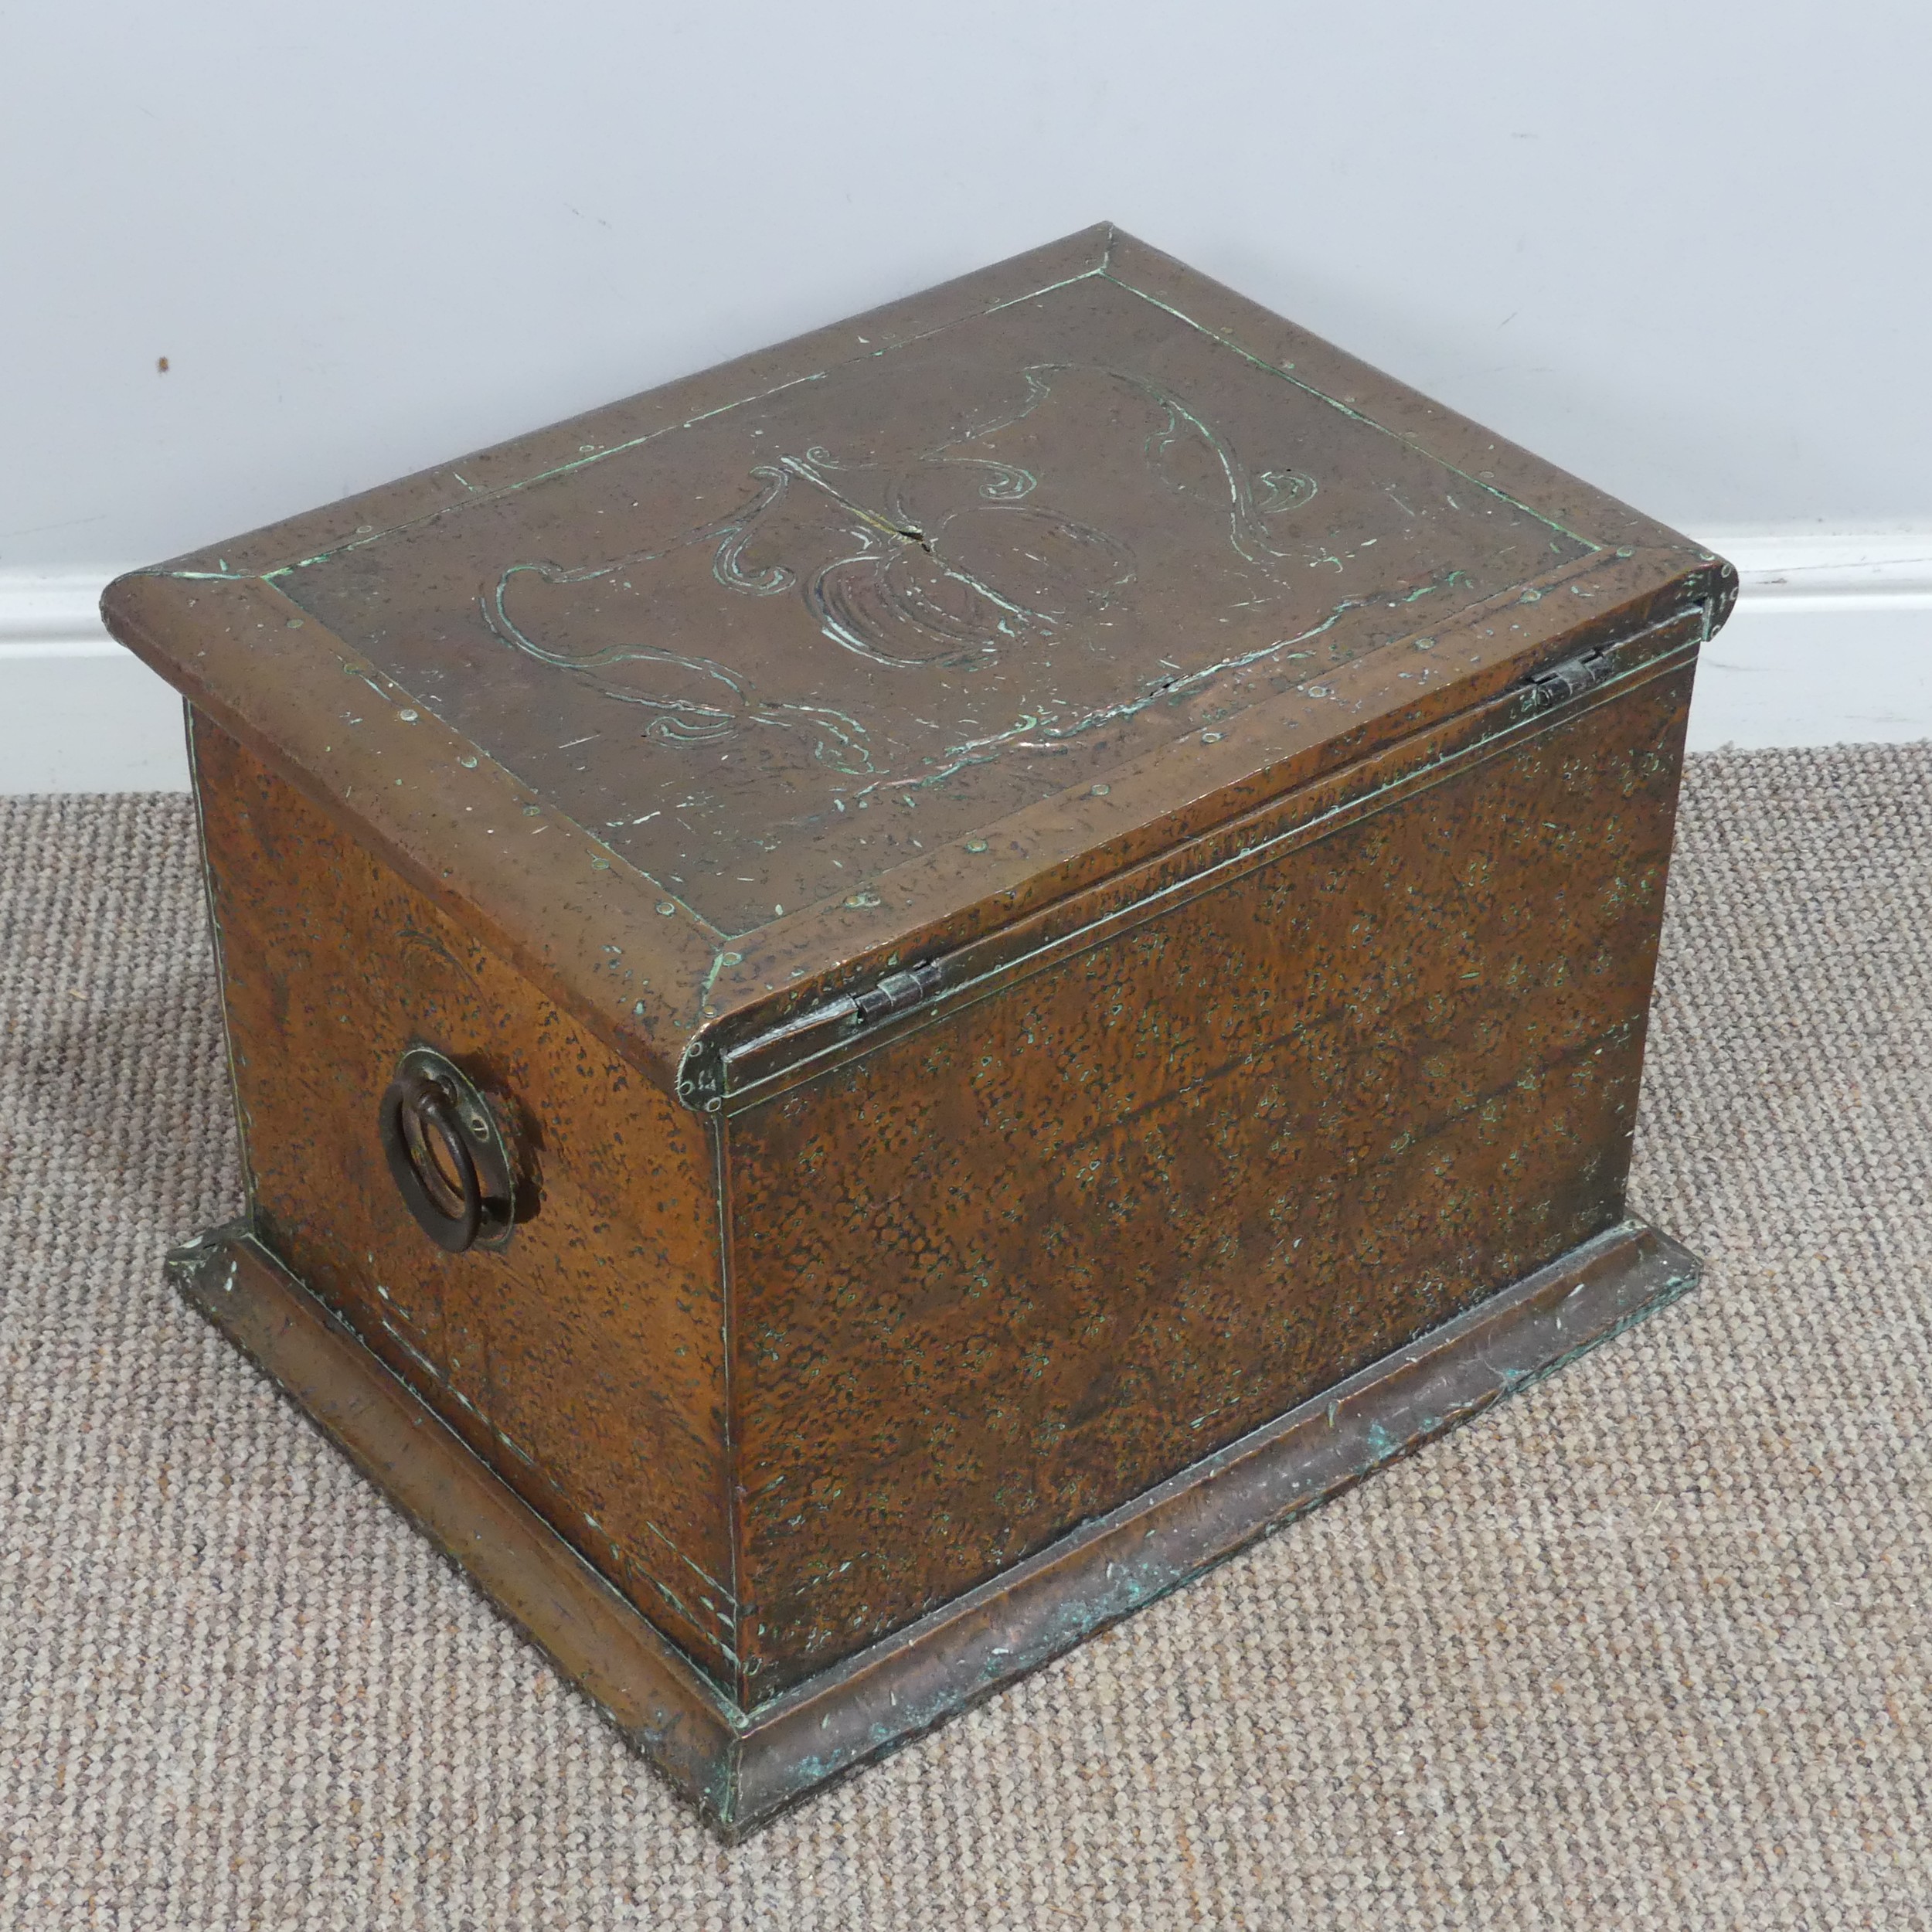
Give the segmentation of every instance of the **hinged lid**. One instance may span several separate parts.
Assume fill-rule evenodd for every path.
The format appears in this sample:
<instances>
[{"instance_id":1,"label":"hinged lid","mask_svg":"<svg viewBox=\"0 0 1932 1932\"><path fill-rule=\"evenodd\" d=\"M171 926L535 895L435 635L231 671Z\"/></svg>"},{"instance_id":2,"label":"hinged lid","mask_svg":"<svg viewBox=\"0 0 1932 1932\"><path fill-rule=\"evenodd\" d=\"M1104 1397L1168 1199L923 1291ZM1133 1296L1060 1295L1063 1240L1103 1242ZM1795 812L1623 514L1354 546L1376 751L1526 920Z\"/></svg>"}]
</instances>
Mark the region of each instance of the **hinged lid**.
<instances>
[{"instance_id":1,"label":"hinged lid","mask_svg":"<svg viewBox=\"0 0 1932 1932\"><path fill-rule=\"evenodd\" d=\"M1720 617L1735 580L1716 559L1145 247L1103 226L859 319L114 584L103 604L112 630L416 880L451 903L605 1035L668 1075L702 1030L760 1039L842 998L862 1012L924 958L1110 874L1378 744L1692 604Z\"/></svg>"}]
</instances>

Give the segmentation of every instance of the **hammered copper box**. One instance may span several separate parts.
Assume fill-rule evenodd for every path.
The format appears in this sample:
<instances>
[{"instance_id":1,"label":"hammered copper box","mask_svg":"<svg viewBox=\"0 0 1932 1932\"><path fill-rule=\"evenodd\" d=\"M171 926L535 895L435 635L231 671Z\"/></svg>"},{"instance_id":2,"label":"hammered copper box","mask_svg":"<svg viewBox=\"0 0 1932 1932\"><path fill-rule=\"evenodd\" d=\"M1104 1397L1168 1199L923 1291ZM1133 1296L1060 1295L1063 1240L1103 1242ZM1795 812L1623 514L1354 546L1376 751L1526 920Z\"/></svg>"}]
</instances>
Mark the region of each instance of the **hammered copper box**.
<instances>
[{"instance_id":1,"label":"hammered copper box","mask_svg":"<svg viewBox=\"0 0 1932 1932\"><path fill-rule=\"evenodd\" d=\"M1624 1187L1693 663L1734 594L1721 560L1141 243L1099 227L915 298L111 586L111 628L185 692L250 1189L247 1217L177 1253L179 1284L728 1832L957 1709L1689 1286L1695 1261L1624 1209Z\"/></svg>"}]
</instances>

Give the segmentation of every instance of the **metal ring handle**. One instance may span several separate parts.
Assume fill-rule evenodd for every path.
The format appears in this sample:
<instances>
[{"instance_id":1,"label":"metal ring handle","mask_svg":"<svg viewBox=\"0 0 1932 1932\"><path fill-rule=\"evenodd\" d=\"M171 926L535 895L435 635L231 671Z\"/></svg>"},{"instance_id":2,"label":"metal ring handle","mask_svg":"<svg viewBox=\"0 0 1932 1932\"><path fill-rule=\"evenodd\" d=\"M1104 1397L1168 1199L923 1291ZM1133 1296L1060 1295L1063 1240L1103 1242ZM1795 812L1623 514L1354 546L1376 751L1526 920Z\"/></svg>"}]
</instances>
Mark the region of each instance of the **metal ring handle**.
<instances>
[{"instance_id":1,"label":"metal ring handle","mask_svg":"<svg viewBox=\"0 0 1932 1932\"><path fill-rule=\"evenodd\" d=\"M450 1253L461 1253L475 1242L481 1224L484 1192L475 1162L449 1095L428 1076L411 1070L393 1080L383 1097L379 1115L379 1131L389 1171L412 1216L437 1245ZM457 1185L453 1189L437 1168L428 1140L432 1132L446 1151Z\"/></svg>"}]
</instances>

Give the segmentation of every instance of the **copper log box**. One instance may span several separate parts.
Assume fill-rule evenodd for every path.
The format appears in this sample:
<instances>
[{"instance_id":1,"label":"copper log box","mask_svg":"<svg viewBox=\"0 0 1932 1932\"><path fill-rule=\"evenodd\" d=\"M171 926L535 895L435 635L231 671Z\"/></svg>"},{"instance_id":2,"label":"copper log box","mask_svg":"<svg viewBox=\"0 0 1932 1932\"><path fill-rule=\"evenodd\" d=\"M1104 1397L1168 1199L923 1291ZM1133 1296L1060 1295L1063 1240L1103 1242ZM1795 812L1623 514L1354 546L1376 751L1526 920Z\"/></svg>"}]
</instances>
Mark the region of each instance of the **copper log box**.
<instances>
[{"instance_id":1,"label":"copper log box","mask_svg":"<svg viewBox=\"0 0 1932 1932\"><path fill-rule=\"evenodd\" d=\"M728 1835L931 1726L1688 1288L1698 1264L1625 1209L1625 1185L1694 661L1734 597L1726 563L1145 245L1104 226L791 342L113 583L103 604L111 631L184 692L249 1190L246 1216L176 1251L176 1281Z\"/></svg>"}]
</instances>

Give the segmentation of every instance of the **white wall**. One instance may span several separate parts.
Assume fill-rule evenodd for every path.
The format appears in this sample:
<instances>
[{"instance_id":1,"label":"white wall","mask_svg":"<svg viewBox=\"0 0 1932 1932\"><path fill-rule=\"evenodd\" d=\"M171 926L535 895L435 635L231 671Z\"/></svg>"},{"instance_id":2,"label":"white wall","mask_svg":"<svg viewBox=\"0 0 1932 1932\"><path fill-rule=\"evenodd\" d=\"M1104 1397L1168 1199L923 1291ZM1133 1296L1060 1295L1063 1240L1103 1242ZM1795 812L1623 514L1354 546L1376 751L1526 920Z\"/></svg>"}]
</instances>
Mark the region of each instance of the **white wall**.
<instances>
[{"instance_id":1,"label":"white wall","mask_svg":"<svg viewBox=\"0 0 1932 1932\"><path fill-rule=\"evenodd\" d=\"M131 665L74 657L43 620L80 586L696 368L1108 216L1643 507L1780 575L1876 556L1885 570L1839 576L1823 645L1747 645L1747 611L1730 643L1782 723L1699 723L1705 737L1877 734L1825 719L1802 689L1816 653L1879 650L1903 693L1931 639L1932 415L1925 340L1932 284L1932 172L1922 94L1932 65L1932 10L1921 0L1632 0L1589 9L1500 0L1147 3L1148 0L818 0L720 7L335 0L326 9L73 0L0 17L0 789L19 784L9 744L32 738L42 783L147 783L114 733L154 699ZM94 752L22 722L58 675ZM1932 735L1932 691L1892 702L1887 735Z\"/></svg>"}]
</instances>

